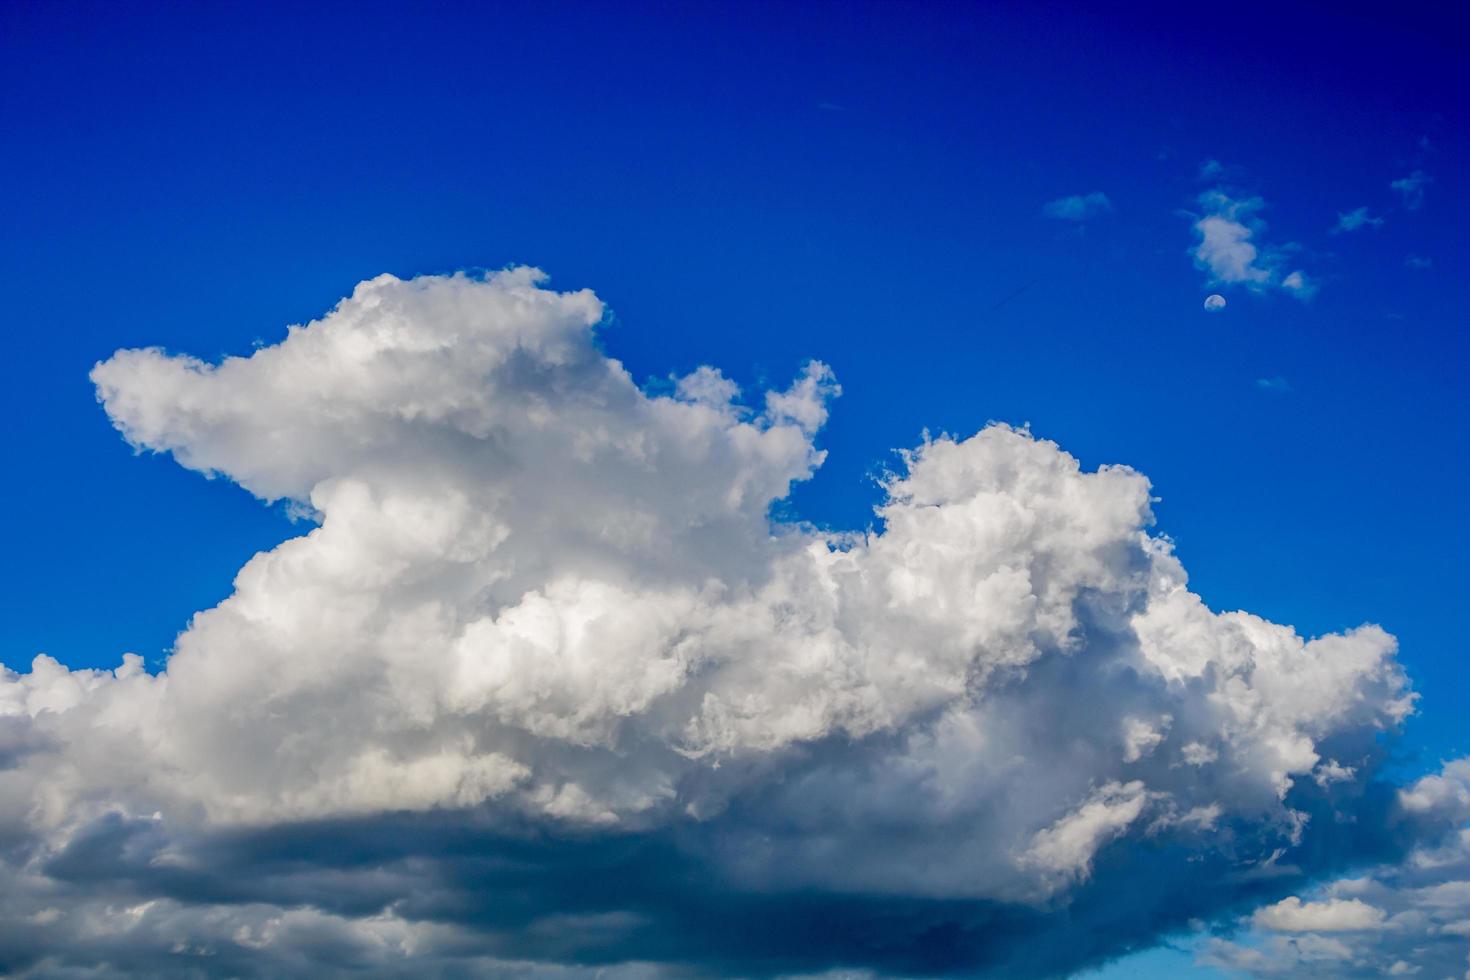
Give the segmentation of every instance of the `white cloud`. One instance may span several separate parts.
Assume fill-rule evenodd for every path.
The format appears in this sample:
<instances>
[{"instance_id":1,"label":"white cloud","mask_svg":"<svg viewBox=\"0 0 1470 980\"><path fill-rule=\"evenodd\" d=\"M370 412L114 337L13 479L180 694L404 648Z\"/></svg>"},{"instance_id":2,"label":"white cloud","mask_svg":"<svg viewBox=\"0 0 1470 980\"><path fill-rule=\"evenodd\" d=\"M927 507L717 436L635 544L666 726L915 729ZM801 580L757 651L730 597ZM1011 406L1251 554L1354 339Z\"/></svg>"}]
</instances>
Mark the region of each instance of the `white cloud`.
<instances>
[{"instance_id":1,"label":"white cloud","mask_svg":"<svg viewBox=\"0 0 1470 980\"><path fill-rule=\"evenodd\" d=\"M1043 212L1046 216L1062 220L1081 222L1112 212L1114 208L1109 198L1102 192L1097 191L1082 195L1073 195L1050 201L1044 206Z\"/></svg>"},{"instance_id":2,"label":"white cloud","mask_svg":"<svg viewBox=\"0 0 1470 980\"><path fill-rule=\"evenodd\" d=\"M1192 251L1197 268L1207 273L1207 284L1213 286L1238 285L1259 292L1277 287L1303 300L1310 299L1318 287L1299 269L1283 275L1281 267L1285 257L1285 250L1262 248L1258 236L1267 227L1258 215L1265 205L1260 197L1237 198L1218 188L1200 194L1199 203L1203 213L1194 216L1194 229L1200 239Z\"/></svg>"},{"instance_id":3,"label":"white cloud","mask_svg":"<svg viewBox=\"0 0 1470 980\"><path fill-rule=\"evenodd\" d=\"M1334 233L1339 233L1355 231L1365 227L1377 228L1382 226L1385 220L1381 217L1372 215L1366 205L1347 212L1339 212L1337 222L1330 231Z\"/></svg>"},{"instance_id":4,"label":"white cloud","mask_svg":"<svg viewBox=\"0 0 1470 980\"><path fill-rule=\"evenodd\" d=\"M1124 833L1141 815L1150 798L1143 782L1135 781L1126 784L1108 783L1100 788L1075 810L1036 834L1025 857L1028 862L1067 878L1086 877L1090 872L1093 857L1104 843ZM1135 755L1128 761L1137 761Z\"/></svg>"},{"instance_id":5,"label":"white cloud","mask_svg":"<svg viewBox=\"0 0 1470 980\"><path fill-rule=\"evenodd\" d=\"M769 508L823 461L815 440L838 386L825 365L809 363L791 386L741 402L737 386L709 367L678 380L669 396L643 392L593 336L603 308L590 292L553 293L528 269L488 277L374 278L324 317L245 357L211 364L154 349L119 351L92 372L104 409L131 444L309 510L318 526L247 562L226 601L193 617L161 675L130 655L116 671L69 670L47 657L0 675L0 733L11 767L0 771L0 830L32 848L10 874L0 925L56 907L57 875L88 881L75 906L103 911L162 875L172 937L214 943L186 889L251 889L221 921L248 928L288 907L359 918L407 894L449 887L431 862L467 834L531 834L516 862L557 861L572 848L647 839L694 868L678 882L717 882L722 896L791 894L1029 905L1100 887L1105 852L1157 834L1178 836L1182 884L1228 889L1242 867L1269 866L1310 828L1292 787L1316 793L1328 741L1361 786L1376 770L1359 762L1412 708L1392 636L1372 625L1310 640L1245 612L1214 613L1193 593L1167 539L1151 535L1151 485L1121 465L1089 471L1054 444L1006 426L923 442L885 483L878 532L843 535L769 521ZM321 825L408 850L398 862L315 869L333 846L299 858L302 870L261 878L225 861L232 841L292 838ZM541 948L521 929L490 944L551 960L579 955L575 930ZM676 913L689 901L666 883L641 911L674 934L694 935ZM108 841L119 842L105 879L87 878ZM427 925L465 895L415 912ZM1171 912L1141 906L1140 923Z\"/></svg>"},{"instance_id":6,"label":"white cloud","mask_svg":"<svg viewBox=\"0 0 1470 980\"><path fill-rule=\"evenodd\" d=\"M1218 758L1218 752L1210 747L1196 741L1185 744L1181 748L1181 757L1184 763L1193 766L1202 766L1215 762Z\"/></svg>"},{"instance_id":7,"label":"white cloud","mask_svg":"<svg viewBox=\"0 0 1470 980\"><path fill-rule=\"evenodd\" d=\"M1259 198L1235 202L1219 192L1210 192L1201 196L1201 204L1216 211L1198 219L1195 227L1201 239L1194 253L1198 263L1210 273L1213 282L1232 284L1265 284L1271 280L1272 271L1258 266L1259 250L1251 240L1255 232L1243 221L1264 206Z\"/></svg>"},{"instance_id":8,"label":"white cloud","mask_svg":"<svg viewBox=\"0 0 1470 980\"><path fill-rule=\"evenodd\" d=\"M1440 773L1423 777L1410 786L1400 791L1399 800L1404 809L1412 813L1424 814L1439 813L1456 822L1470 820L1470 758L1451 761L1445 765Z\"/></svg>"},{"instance_id":9,"label":"white cloud","mask_svg":"<svg viewBox=\"0 0 1470 980\"><path fill-rule=\"evenodd\" d=\"M1415 170L1406 177L1395 180L1390 183L1390 187L1399 194L1403 206L1409 210L1417 210L1423 207L1427 185L1432 182L1432 178L1422 170Z\"/></svg>"},{"instance_id":10,"label":"white cloud","mask_svg":"<svg viewBox=\"0 0 1470 980\"><path fill-rule=\"evenodd\" d=\"M1314 780L1321 786L1326 787L1334 783L1349 781L1356 775L1355 767L1344 766L1334 760L1327 760L1318 766L1313 776Z\"/></svg>"},{"instance_id":11,"label":"white cloud","mask_svg":"<svg viewBox=\"0 0 1470 980\"><path fill-rule=\"evenodd\" d=\"M1124 762L1135 762L1148 755L1165 740L1167 731L1173 719L1166 715L1154 722L1132 717L1125 718L1123 726Z\"/></svg>"},{"instance_id":12,"label":"white cloud","mask_svg":"<svg viewBox=\"0 0 1470 980\"><path fill-rule=\"evenodd\" d=\"M1281 932L1335 932L1377 929L1383 927L1385 917L1383 911L1356 899L1332 899L1322 902L1303 902L1293 895L1273 905L1258 910L1254 913L1253 922L1258 927Z\"/></svg>"},{"instance_id":13,"label":"white cloud","mask_svg":"<svg viewBox=\"0 0 1470 980\"><path fill-rule=\"evenodd\" d=\"M1353 949L1339 937L1309 934L1274 936L1256 946L1245 945L1218 938L1209 939L1199 958L1201 964L1231 972L1257 976L1342 976L1353 957Z\"/></svg>"},{"instance_id":14,"label":"white cloud","mask_svg":"<svg viewBox=\"0 0 1470 980\"><path fill-rule=\"evenodd\" d=\"M1309 299L1316 293L1319 287L1315 281L1311 280L1300 270L1296 270L1281 278L1281 288L1303 299Z\"/></svg>"}]
</instances>

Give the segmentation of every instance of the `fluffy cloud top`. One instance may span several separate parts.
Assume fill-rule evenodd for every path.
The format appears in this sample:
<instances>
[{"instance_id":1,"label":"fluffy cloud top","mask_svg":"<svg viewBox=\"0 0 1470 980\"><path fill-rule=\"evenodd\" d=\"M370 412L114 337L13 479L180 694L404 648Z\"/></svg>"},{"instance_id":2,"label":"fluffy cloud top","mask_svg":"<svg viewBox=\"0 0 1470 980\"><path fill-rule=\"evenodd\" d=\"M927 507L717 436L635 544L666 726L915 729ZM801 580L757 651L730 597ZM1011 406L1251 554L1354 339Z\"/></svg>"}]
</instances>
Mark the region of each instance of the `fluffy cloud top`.
<instances>
[{"instance_id":1,"label":"fluffy cloud top","mask_svg":"<svg viewBox=\"0 0 1470 980\"><path fill-rule=\"evenodd\" d=\"M839 388L825 365L809 363L789 387L749 399L712 367L681 377L668 395L648 394L595 341L603 307L590 292L551 292L536 271L376 280L276 344L216 365L154 349L119 351L92 372L103 407L129 442L301 510L315 526L243 566L228 600L193 617L162 674L148 674L131 654L116 671L70 671L46 657L0 677L1 960L10 970L260 973L448 969L489 974L615 965L629 971L712 969L756 974L846 966L912 973L991 969L1009 974L1069 970L1233 906L1288 861L1313 874L1354 853L1320 844L1349 825L1367 841L1389 813L1371 790L1383 744L1413 706L1391 636L1372 624L1311 640L1245 612L1215 613L1193 592L1168 540L1152 535L1151 485L1127 466L1088 470L1054 444L1003 424L910 449L884 483L878 531L843 535L769 520L770 507L823 461L814 441ZM1248 237L1223 235L1222 268L1249 279L1257 259Z\"/></svg>"},{"instance_id":2,"label":"fluffy cloud top","mask_svg":"<svg viewBox=\"0 0 1470 980\"><path fill-rule=\"evenodd\" d=\"M1082 195L1072 195L1048 202L1042 210L1045 215L1055 219L1080 222L1112 212L1114 208L1109 198L1102 192L1096 191Z\"/></svg>"}]
</instances>

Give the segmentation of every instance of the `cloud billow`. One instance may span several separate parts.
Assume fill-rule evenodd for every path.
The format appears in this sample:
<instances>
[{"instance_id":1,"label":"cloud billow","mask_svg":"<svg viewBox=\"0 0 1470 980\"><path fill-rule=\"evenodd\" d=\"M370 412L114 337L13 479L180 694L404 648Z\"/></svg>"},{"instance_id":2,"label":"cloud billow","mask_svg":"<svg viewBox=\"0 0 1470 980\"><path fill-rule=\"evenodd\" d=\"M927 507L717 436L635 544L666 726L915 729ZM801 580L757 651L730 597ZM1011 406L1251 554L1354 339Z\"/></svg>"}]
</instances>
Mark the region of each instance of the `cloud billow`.
<instances>
[{"instance_id":1,"label":"cloud billow","mask_svg":"<svg viewBox=\"0 0 1470 980\"><path fill-rule=\"evenodd\" d=\"M603 307L591 292L552 292L535 270L369 281L324 317L251 354L214 365L152 349L120 351L92 372L103 407L127 441L311 514L315 527L246 563L228 600L193 617L162 674L148 674L131 654L116 671L72 671L45 657L0 677L0 729L8 747L0 797L0 966L15 972L563 975L606 966L616 975L811 972L838 966L899 974L1065 972L1150 943L1190 921L1246 911L1353 861L1391 861L1414 845L1415 815L1377 780L1385 742L1413 708L1393 638L1372 624L1311 640L1245 612L1215 613L1193 592L1168 540L1151 534L1153 493L1145 477L1121 465L1088 471L1054 444L1002 424L909 449L884 484L879 531L844 535L769 520L770 508L823 462L815 442L839 385L821 362L750 402L715 369L700 368L655 397L595 342Z\"/></svg>"}]
</instances>

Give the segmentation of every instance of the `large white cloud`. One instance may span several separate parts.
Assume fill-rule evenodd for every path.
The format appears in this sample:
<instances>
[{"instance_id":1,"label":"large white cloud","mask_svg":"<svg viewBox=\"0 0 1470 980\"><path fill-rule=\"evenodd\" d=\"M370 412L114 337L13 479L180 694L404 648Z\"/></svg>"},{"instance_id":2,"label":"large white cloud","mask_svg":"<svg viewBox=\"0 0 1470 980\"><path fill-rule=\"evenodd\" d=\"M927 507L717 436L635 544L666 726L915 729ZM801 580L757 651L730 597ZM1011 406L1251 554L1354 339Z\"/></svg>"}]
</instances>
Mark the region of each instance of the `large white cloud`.
<instances>
[{"instance_id":1,"label":"large white cloud","mask_svg":"<svg viewBox=\"0 0 1470 980\"><path fill-rule=\"evenodd\" d=\"M1045 911L1108 887L1108 855L1141 848L1215 882L1192 893L1225 897L1245 869L1276 867L1321 821L1351 809L1412 702L1390 635L1372 625L1310 640L1245 612L1214 613L1193 593L1167 539L1151 535L1151 485L1126 466L1087 471L1054 444L999 424L966 439L935 438L906 453L885 485L878 532L838 535L768 520L769 508L823 461L814 441L838 385L820 362L748 406L736 386L709 367L677 380L671 395L649 395L595 341L603 307L590 292L550 292L533 269L486 277L378 278L279 343L214 365L155 349L119 351L92 372L104 408L128 441L301 510L316 526L245 564L227 601L194 616L163 673L149 675L134 656L113 672L71 671L45 657L0 679L8 768L0 772L0 828L14 841L4 915L21 950L117 965L120 939L54 950L65 918L139 907L137 943L227 944L237 959L306 933L437 943L435 955L583 962L586 922L474 928L450 853L465 834L532 835L527 867L636 838L691 872L627 914L612 896L594 911L608 935L673 921L697 878L717 896L834 895L846 903L905 902L1018 916L1017 937L1049 927ZM325 845L256 885L234 880L245 841L288 840L345 821L364 839L394 838L395 858L347 860ZM1141 924L1168 913L1163 885L1129 904ZM1079 962L1127 940L1099 933L1070 952ZM601 963L638 958L607 939ZM405 906L410 891L461 897Z\"/></svg>"}]
</instances>

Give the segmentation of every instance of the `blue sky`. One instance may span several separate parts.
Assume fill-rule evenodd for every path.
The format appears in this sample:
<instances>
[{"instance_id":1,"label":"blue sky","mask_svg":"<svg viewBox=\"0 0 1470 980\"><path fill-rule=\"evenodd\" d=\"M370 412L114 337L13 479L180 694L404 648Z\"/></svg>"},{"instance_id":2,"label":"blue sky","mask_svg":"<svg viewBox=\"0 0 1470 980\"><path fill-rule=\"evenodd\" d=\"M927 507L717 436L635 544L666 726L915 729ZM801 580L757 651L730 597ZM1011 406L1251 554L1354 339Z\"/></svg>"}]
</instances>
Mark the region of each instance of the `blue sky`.
<instances>
[{"instance_id":1,"label":"blue sky","mask_svg":"<svg viewBox=\"0 0 1470 980\"><path fill-rule=\"evenodd\" d=\"M87 372L118 349L151 345L213 359L276 343L370 277L537 265L559 290L593 288L611 311L599 343L651 391L669 390L668 375L714 363L748 391L785 384L810 357L828 362L843 390L816 442L829 457L779 512L837 530L875 525L876 476L927 431L967 437L991 420L1028 425L1093 467L1124 462L1151 478L1157 518L1211 609L1246 609L1312 637L1374 621L1395 635L1420 703L1394 750L1406 779L1470 751L1461 709L1470 695L1462 661L1470 404L1464 393L1470 206L1463 23L1416 6L1344 12L1323 5L1103 13L1069 5L530 5L492 9L318 6L313 10L8 3L0 12L0 183L6 188L0 254L9 352L0 364L11 478L0 484L9 523L0 660L14 668L45 651L70 667L109 667L133 650L157 669L193 614L224 599L241 564L304 529L225 479L205 480L162 455L134 456L99 405ZM1216 188L1262 205L1244 216L1277 282L1213 284L1194 258L1202 195ZM1098 192L1110 206L1083 221L1048 216L1047 203ZM1334 232L1340 216L1364 207L1382 222ZM1278 283L1297 268L1317 287L1305 300ZM1422 195L1391 186L1419 172ZM1212 292L1228 300L1217 314L1201 307Z\"/></svg>"},{"instance_id":2,"label":"blue sky","mask_svg":"<svg viewBox=\"0 0 1470 980\"><path fill-rule=\"evenodd\" d=\"M296 531L231 486L203 483L161 459L133 460L93 402L86 371L118 347L151 344L212 356L241 352L321 313L360 278L526 262L546 269L560 288L594 286L618 318L605 343L641 379L715 362L741 381L788 374L805 357L829 360L847 390L821 440L832 456L795 502L803 518L862 527L878 494L867 476L925 429L968 433L991 419L1028 423L1090 464L1125 462L1150 476L1162 498L1159 526L1178 541L1199 590L1218 608L1250 608L1314 634L1372 618L1397 633L1427 702L1415 732L1436 756L1467 749L1443 711L1470 695L1458 663L1456 599L1467 591L1463 443L1470 417L1459 378L1466 351L1462 96L1438 22L1281 12L1271 22L1142 16L1127 22L1078 10L811 8L622 13L552 6L539 14L432 10L417 17L325 11L280 23L234 10L8 8L5 183L11 188L5 262L14 350L3 366L22 479L6 486L17 522L4 586L18 612L4 622L7 656L47 650L69 664L111 664L122 649L159 657L193 611L224 596L242 559ZM1240 168L1240 183L1265 198L1272 237L1301 243L1324 286L1309 304L1235 290L1225 313L1207 318L1188 219L1208 159ZM1101 189L1116 211L1080 227L1042 217L1045 202ZM1402 212L1388 184L1419 169L1433 176L1421 210ZM1329 236L1338 214L1363 205L1389 216L1381 229ZM1290 392L1256 387L1280 376Z\"/></svg>"}]
</instances>

